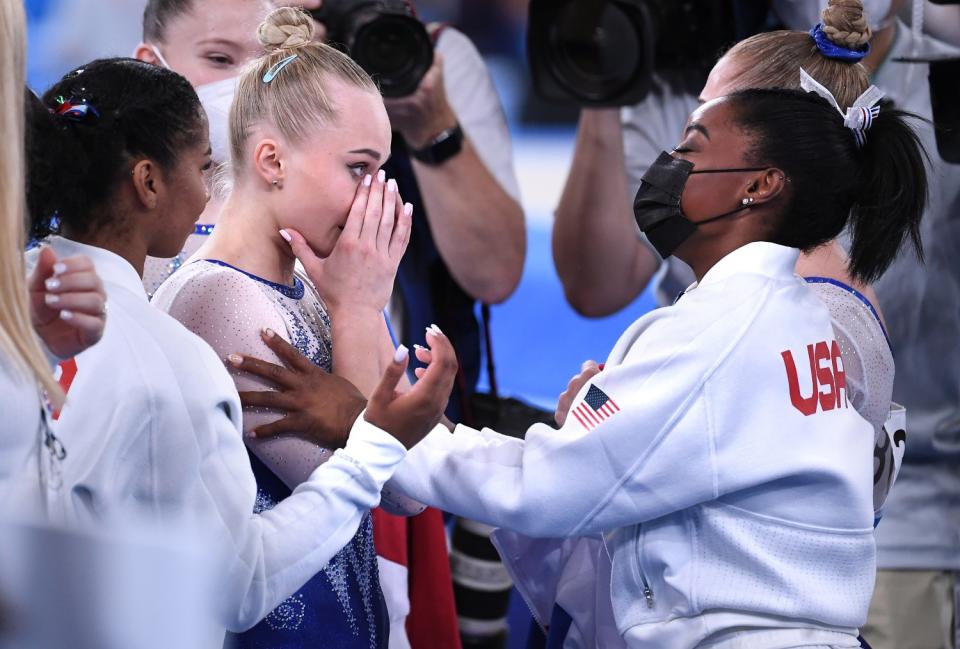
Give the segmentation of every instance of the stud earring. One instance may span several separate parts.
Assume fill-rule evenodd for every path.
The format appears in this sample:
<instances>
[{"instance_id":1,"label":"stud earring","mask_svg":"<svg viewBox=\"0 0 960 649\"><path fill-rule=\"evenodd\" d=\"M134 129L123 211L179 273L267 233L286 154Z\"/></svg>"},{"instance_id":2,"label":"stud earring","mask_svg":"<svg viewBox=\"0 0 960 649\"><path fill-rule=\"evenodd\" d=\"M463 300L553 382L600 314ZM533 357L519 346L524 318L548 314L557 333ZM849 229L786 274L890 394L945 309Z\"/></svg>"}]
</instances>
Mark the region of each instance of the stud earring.
<instances>
[{"instance_id":1,"label":"stud earring","mask_svg":"<svg viewBox=\"0 0 960 649\"><path fill-rule=\"evenodd\" d=\"M755 199L752 197L746 197L742 199L741 204L745 206L753 203Z\"/></svg>"},{"instance_id":2,"label":"stud earring","mask_svg":"<svg viewBox=\"0 0 960 649\"><path fill-rule=\"evenodd\" d=\"M272 182L272 185L277 188L280 189L282 188L280 184L280 181L276 179L275 178Z\"/></svg>"}]
</instances>

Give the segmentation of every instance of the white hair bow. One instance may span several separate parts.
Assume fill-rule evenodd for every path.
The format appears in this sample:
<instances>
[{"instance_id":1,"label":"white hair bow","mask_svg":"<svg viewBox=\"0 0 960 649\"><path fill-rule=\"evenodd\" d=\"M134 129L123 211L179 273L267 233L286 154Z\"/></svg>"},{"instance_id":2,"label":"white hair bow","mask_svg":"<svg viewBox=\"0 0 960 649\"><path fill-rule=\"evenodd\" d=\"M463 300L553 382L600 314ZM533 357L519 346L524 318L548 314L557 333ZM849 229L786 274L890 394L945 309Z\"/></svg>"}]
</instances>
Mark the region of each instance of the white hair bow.
<instances>
[{"instance_id":1,"label":"white hair bow","mask_svg":"<svg viewBox=\"0 0 960 649\"><path fill-rule=\"evenodd\" d=\"M866 140L866 132L872 125L872 121L880 113L880 107L876 105L885 94L875 86L871 86L855 100L854 104L844 112L831 92L801 68L800 73L800 87L807 92L814 92L829 101L843 118L845 126L853 131L858 147L862 147Z\"/></svg>"}]
</instances>

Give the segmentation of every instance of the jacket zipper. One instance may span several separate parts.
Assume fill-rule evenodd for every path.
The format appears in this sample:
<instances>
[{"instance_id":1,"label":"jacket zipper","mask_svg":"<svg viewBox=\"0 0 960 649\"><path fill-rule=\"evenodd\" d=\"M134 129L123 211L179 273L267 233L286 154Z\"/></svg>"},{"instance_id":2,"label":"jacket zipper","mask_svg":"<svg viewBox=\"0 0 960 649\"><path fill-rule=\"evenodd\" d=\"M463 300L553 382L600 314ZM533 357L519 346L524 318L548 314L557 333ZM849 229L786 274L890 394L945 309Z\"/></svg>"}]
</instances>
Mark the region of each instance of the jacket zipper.
<instances>
[{"instance_id":1,"label":"jacket zipper","mask_svg":"<svg viewBox=\"0 0 960 649\"><path fill-rule=\"evenodd\" d=\"M654 609L654 594L648 583L642 564L643 531L642 526L638 525L638 532L639 536L637 550L637 561L639 577L643 585L643 595L648 609Z\"/></svg>"}]
</instances>

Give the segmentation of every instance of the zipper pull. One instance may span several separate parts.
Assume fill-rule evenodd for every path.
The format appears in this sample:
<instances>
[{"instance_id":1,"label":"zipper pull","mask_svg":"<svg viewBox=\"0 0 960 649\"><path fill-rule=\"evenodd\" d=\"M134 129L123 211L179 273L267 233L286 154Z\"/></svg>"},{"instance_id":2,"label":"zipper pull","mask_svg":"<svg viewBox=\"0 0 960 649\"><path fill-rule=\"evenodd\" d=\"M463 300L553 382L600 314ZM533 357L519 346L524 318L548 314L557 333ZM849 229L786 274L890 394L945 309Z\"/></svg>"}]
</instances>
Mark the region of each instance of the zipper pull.
<instances>
[{"instance_id":1,"label":"zipper pull","mask_svg":"<svg viewBox=\"0 0 960 649\"><path fill-rule=\"evenodd\" d=\"M648 587L650 586L645 586L643 592L644 598L646 599L647 605L649 609L653 609L654 605L654 600L653 591Z\"/></svg>"}]
</instances>

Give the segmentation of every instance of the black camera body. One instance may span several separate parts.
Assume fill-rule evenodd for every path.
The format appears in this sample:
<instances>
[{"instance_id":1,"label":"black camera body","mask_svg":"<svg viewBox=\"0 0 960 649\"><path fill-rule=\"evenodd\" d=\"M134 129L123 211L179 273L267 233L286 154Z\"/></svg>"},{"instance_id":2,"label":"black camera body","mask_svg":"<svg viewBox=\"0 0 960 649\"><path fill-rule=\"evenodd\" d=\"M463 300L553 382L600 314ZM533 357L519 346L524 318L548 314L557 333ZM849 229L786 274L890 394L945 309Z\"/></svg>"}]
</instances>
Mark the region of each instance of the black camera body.
<instances>
[{"instance_id":1,"label":"black camera body","mask_svg":"<svg viewBox=\"0 0 960 649\"><path fill-rule=\"evenodd\" d=\"M534 88L541 97L553 101L571 102L584 106L623 106L638 103L651 91L655 72L682 79L684 85L699 90L723 48L750 34L744 32L756 20L750 7L756 0L731 0L531 0L529 9L528 54ZM762 3L762 15L766 16L766 4Z\"/></svg>"},{"instance_id":2,"label":"black camera body","mask_svg":"<svg viewBox=\"0 0 960 649\"><path fill-rule=\"evenodd\" d=\"M402 0L324 0L322 7L311 12L314 18L326 26L330 44L344 51L377 81L384 97L402 97L413 93L433 62L433 43L425 27L417 18L409 4Z\"/></svg>"}]
</instances>

